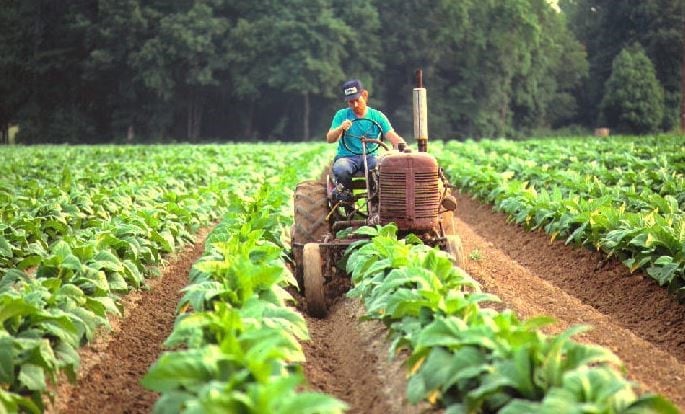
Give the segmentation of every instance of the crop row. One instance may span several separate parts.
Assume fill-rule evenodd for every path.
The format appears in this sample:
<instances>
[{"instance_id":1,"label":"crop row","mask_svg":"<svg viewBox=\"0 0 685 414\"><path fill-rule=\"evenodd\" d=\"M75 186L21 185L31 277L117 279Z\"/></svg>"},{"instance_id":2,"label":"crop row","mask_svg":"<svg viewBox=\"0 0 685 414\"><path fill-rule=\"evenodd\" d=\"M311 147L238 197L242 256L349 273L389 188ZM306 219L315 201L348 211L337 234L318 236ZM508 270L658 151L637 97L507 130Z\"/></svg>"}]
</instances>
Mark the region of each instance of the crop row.
<instances>
[{"instance_id":1,"label":"crop row","mask_svg":"<svg viewBox=\"0 0 685 414\"><path fill-rule=\"evenodd\" d=\"M655 207L661 207L670 202L663 202L666 197L675 198L680 208L685 207L685 155L682 150L685 140L682 136L664 137L618 138L600 140L592 139L532 140L520 142L506 141L483 141L477 144L480 151L462 153L474 161L488 158L488 164L499 170L504 169L512 174L511 178L528 182L537 188L545 188L551 181L566 185L590 197L598 197L609 191L620 191L624 196L623 201L629 211L637 212ZM578 186L577 182L588 182L585 186Z\"/></svg>"},{"instance_id":2,"label":"crop row","mask_svg":"<svg viewBox=\"0 0 685 414\"><path fill-rule=\"evenodd\" d=\"M58 372L64 372L71 381L75 379L79 365L78 348L92 339L97 329L108 326L107 315L120 313L119 297L130 289L144 286L145 278L156 275L153 266L162 263L163 255L192 239L192 233L213 222L236 203L242 204L240 197L231 199L228 194L245 194L258 183L275 176L289 161L276 156L284 147L276 145L222 146L4 148L0 187L0 367L0 407L9 412L41 412L48 382L55 382ZM306 146L288 146L292 151L311 152Z\"/></svg>"},{"instance_id":3,"label":"crop row","mask_svg":"<svg viewBox=\"0 0 685 414\"><path fill-rule=\"evenodd\" d=\"M290 205L292 190L298 181L322 168L321 159L310 162L298 160L280 173L280 179L274 183L265 183L240 203L233 203L231 209L207 239L204 256L195 264L190 274L191 282L178 306L179 312L173 332L164 344L172 349L162 354L143 380L145 387L162 394L154 408L154 413L205 413L210 412L251 413L342 413L346 404L324 394L301 391L304 379L300 364L305 358L299 341L309 339L305 322L301 315L289 305L294 300L284 288L298 285L284 263L287 240L283 238L292 221L292 212L282 208Z\"/></svg>"},{"instance_id":4,"label":"crop row","mask_svg":"<svg viewBox=\"0 0 685 414\"><path fill-rule=\"evenodd\" d=\"M643 269L661 285L665 285L680 297L685 297L685 160L681 149L685 141L684 137L661 137L653 138L615 138L607 140L535 140L519 142L504 141L452 142L441 147L437 143L438 157L454 184L464 191L492 204L498 209L508 214L512 220L530 229L544 229L553 239L564 238L567 243L573 242L590 246L621 259L631 270Z\"/></svg>"},{"instance_id":5,"label":"crop row","mask_svg":"<svg viewBox=\"0 0 685 414\"><path fill-rule=\"evenodd\" d=\"M365 317L382 321L390 330L392 341L391 353L403 349L408 351L409 379L407 393L410 401L416 403L422 400L446 408L445 413L495 413L506 414L574 412L619 413L677 413L677 409L663 397L649 395L637 397L631 383L619 373L620 361L610 350L595 345L576 343L571 337L587 328L581 326L573 327L558 335L550 336L541 333L540 328L553 322L549 317L520 320L511 310L498 311L478 305L484 302L498 302L498 297L481 293L476 282L460 269L455 267L444 252L425 246L417 238L397 239L397 227L389 225L384 227L363 228L357 233L373 237L370 241L357 242L351 248L346 267L355 285L348 295L363 298L366 310Z\"/></svg>"}]
</instances>

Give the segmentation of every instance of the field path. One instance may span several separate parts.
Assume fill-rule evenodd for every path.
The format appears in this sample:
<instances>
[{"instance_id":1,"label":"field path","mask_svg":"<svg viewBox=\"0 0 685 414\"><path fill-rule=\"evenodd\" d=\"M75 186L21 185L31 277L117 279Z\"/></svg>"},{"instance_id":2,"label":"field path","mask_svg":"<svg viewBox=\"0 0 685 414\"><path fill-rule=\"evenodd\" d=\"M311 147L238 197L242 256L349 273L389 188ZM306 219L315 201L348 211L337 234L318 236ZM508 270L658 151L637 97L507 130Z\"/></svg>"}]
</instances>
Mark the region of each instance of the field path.
<instances>
[{"instance_id":1,"label":"field path","mask_svg":"<svg viewBox=\"0 0 685 414\"><path fill-rule=\"evenodd\" d=\"M507 223L505 216L480 203L465 196L458 196L457 229L462 239L466 256L465 270L482 284L483 290L498 295L503 301L495 307L512 309L523 318L544 314L555 318L558 322L548 329L551 334L577 324L591 324L592 330L575 338L580 341L596 343L612 350L624 361L627 377L641 385L640 392L658 392L673 401L685 412L685 306L679 304L662 288L642 274L632 274L618 261L606 259L603 254L582 248L567 246L560 241L550 242L549 236L539 232L528 232L513 224ZM404 371L398 362L388 362L385 332L377 322L356 322L364 311L357 301L342 297L332 307L328 317L320 320L307 319L312 341L304 346L308 361L304 370L313 388L334 395L351 405L350 413L365 413L374 414L423 412L407 404L404 399L406 384Z\"/></svg>"},{"instance_id":2,"label":"field path","mask_svg":"<svg viewBox=\"0 0 685 414\"><path fill-rule=\"evenodd\" d=\"M171 333L176 315L175 309L182 295L179 291L188 284L188 275L192 266L201 256L209 229L205 229L196 236L195 243L186 247L168 260L168 264L161 269L161 276L147 280L151 290L130 292L124 299L124 318L111 318L112 331L101 335L91 344L81 350L81 367L78 382L71 386L64 378L59 384L55 407L46 412L70 414L117 413L136 414L150 413L158 395L142 387L139 382L163 350L162 344Z\"/></svg>"},{"instance_id":3,"label":"field path","mask_svg":"<svg viewBox=\"0 0 685 414\"><path fill-rule=\"evenodd\" d=\"M479 281L485 291L498 295L506 307L513 309L523 318L543 314L555 317L558 322L552 328L555 332L576 324L590 324L594 329L576 338L607 347L617 354L625 364L628 377L644 386L642 391L661 392L685 411L685 308L647 276L639 273L631 274L623 264L616 260L607 260L603 254L582 248L567 246L561 241L550 242L550 237L542 232L527 232L516 225L507 223L505 215L493 212L492 207L463 196L458 196L457 229L463 241L466 258L465 270ZM480 258L476 261L467 257L475 251Z\"/></svg>"},{"instance_id":4,"label":"field path","mask_svg":"<svg viewBox=\"0 0 685 414\"><path fill-rule=\"evenodd\" d=\"M493 212L492 208L464 196L458 196L457 229L462 238L466 255L465 269L481 283L485 291L498 295L506 306L525 318L542 314L553 316L558 322L549 329L552 333L576 324L590 324L594 329L576 338L610 348L624 361L628 377L643 386L641 390L661 393L673 401L685 412L685 306L677 303L668 293L642 274L630 274L620 262L606 259L603 254L582 248L566 246L560 241L550 242L549 236L539 232L527 232L517 226L507 223L504 215ZM157 396L141 387L138 382L163 349L162 344L172 329L181 288L186 285L188 272L203 250L204 231L193 246L186 247L163 271L163 277L150 280L151 291L133 293L125 298L126 318L113 321L113 333L104 335L82 351L83 366L78 384L59 386L54 413L149 413ZM326 319L307 319L311 340L303 344L307 360L304 369L311 389L329 393L350 404L350 414L418 413L431 411L409 405L405 397L406 375L399 361L389 361L384 329L378 322L358 322L364 310L358 301L341 297L334 302Z\"/></svg>"},{"instance_id":5,"label":"field path","mask_svg":"<svg viewBox=\"0 0 685 414\"><path fill-rule=\"evenodd\" d=\"M357 299L341 298L329 309L329 315L324 319L317 319L306 317L311 340L303 344L307 360L304 366L308 381L312 389L330 394L350 405L348 414L382 414L399 413L416 414L426 412L410 405L406 399L406 373L398 359L391 360L388 353L387 332L382 324L377 321L358 321L363 314L363 307Z\"/></svg>"}]
</instances>

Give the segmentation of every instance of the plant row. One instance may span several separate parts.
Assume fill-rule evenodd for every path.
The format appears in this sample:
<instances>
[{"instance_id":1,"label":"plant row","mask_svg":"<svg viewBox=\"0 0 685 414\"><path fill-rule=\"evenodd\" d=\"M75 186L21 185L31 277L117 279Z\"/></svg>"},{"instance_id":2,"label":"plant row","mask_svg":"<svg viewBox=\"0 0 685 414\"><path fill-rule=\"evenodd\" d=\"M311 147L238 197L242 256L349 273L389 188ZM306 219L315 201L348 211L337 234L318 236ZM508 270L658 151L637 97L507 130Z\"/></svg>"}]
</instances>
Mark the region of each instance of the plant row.
<instances>
[{"instance_id":1,"label":"plant row","mask_svg":"<svg viewBox=\"0 0 685 414\"><path fill-rule=\"evenodd\" d=\"M231 146L113 147L20 148L6 152L12 162L1 167L15 174L3 177L0 198L2 221L0 236L0 258L4 259L0 287L0 407L9 412L40 412L43 408L43 396L61 371L72 381L76 378L79 363L78 348L92 339L98 328L108 328L107 314L120 314L119 297L130 289L144 286L145 278L157 274L153 266L162 262L163 256L189 240L193 232L213 222L234 203L243 203L240 199L228 199L229 190L242 195L268 177L273 176L288 162L275 156L284 149L282 145L235 145ZM303 155L296 159L310 158L318 155L301 145ZM59 179L45 171L63 171ZM22 170L26 176L23 182L18 175Z\"/></svg>"},{"instance_id":2,"label":"plant row","mask_svg":"<svg viewBox=\"0 0 685 414\"><path fill-rule=\"evenodd\" d=\"M647 196L654 194L675 197L683 208L685 185L685 155L681 150L685 142L685 138L681 136L636 137L623 137L606 139L578 138L554 139L538 139L523 141L486 140L476 143L470 142L464 146L469 148L458 153L476 162L490 165L499 170L505 170L512 174L512 178L528 182L541 189L551 182L563 182L584 181L585 177L593 178L599 187L589 187L587 195L593 195L607 187L615 187ZM635 208L650 207L646 204L637 204ZM447 146L463 147L462 145L451 143Z\"/></svg>"},{"instance_id":3,"label":"plant row","mask_svg":"<svg viewBox=\"0 0 685 414\"><path fill-rule=\"evenodd\" d=\"M285 231L292 220L292 213L281 208L290 204L292 189L303 174L321 170L321 160L308 163L299 163L283 171L278 182L265 183L250 197L234 203L222 222L208 237L204 255L194 266L190 274L191 282L178 306L179 313L173 332L164 344L172 349L160 356L143 380L145 387L162 394L154 408L154 413L203 413L216 412L251 413L342 413L346 404L322 394L301 391L304 381L301 365L305 357L299 342L308 339L307 327L301 315L288 305L295 301L284 288L298 284L285 265Z\"/></svg>"},{"instance_id":4,"label":"plant row","mask_svg":"<svg viewBox=\"0 0 685 414\"><path fill-rule=\"evenodd\" d=\"M397 239L397 227L390 225L383 227L364 227L357 232L373 238L354 243L349 249L346 267L355 285L348 295L363 298L366 310L365 318L381 320L390 330L392 354L401 349L408 351L409 378L407 392L409 400L414 403L424 400L444 408L446 413L499 413L503 414L532 413L678 413L677 409L663 397L650 395L636 396L631 383L619 372L622 363L612 352L599 346L575 342L572 337L588 328L581 326L573 327L558 335L549 336L539 330L553 321L546 316L521 321L511 310L497 311L479 304L500 301L496 296L480 292L477 283L453 264L444 252L426 246L417 238Z\"/></svg>"},{"instance_id":5,"label":"plant row","mask_svg":"<svg viewBox=\"0 0 685 414\"><path fill-rule=\"evenodd\" d=\"M681 297L685 297L685 217L683 210L685 192L684 157L680 149L684 142L682 137L651 138L647 144L639 144L635 139L619 138L604 141L590 140L544 140L519 142L493 141L450 143L438 151L438 157L454 184L464 191L492 204L499 210L508 214L511 220L530 229L544 229L554 239L561 237L570 242L591 246L621 260L632 270L643 269L660 284ZM655 150L646 151L650 144L658 146L659 156ZM622 161L615 153L624 154ZM640 177L647 177L640 184Z\"/></svg>"},{"instance_id":6,"label":"plant row","mask_svg":"<svg viewBox=\"0 0 685 414\"><path fill-rule=\"evenodd\" d=\"M239 146L185 146L131 147L58 147L2 148L3 156L7 160L0 168L0 274L16 267L20 270L35 269L55 241L64 240L72 244L83 244L97 239L103 247L124 251L126 257L149 264L157 263L161 254L170 251L177 241L190 240L190 232L217 218L226 201L223 196L228 185L244 186L260 174L240 168L243 161L259 164L270 154L277 152L276 148L265 146Z\"/></svg>"}]
</instances>

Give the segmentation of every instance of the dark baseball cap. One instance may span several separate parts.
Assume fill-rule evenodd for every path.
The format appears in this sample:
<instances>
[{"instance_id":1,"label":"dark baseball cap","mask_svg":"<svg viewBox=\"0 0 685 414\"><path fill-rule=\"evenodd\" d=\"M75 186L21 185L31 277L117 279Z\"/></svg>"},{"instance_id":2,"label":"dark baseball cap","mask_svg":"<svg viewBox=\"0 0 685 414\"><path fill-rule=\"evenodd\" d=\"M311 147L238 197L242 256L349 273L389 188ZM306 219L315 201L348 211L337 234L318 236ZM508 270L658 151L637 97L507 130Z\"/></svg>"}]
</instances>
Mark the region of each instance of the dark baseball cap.
<instances>
[{"instance_id":1,"label":"dark baseball cap","mask_svg":"<svg viewBox=\"0 0 685 414\"><path fill-rule=\"evenodd\" d=\"M344 82L341 88L343 93L344 99L348 101L351 100L357 99L361 94L364 89L361 81L357 79L349 80Z\"/></svg>"}]
</instances>

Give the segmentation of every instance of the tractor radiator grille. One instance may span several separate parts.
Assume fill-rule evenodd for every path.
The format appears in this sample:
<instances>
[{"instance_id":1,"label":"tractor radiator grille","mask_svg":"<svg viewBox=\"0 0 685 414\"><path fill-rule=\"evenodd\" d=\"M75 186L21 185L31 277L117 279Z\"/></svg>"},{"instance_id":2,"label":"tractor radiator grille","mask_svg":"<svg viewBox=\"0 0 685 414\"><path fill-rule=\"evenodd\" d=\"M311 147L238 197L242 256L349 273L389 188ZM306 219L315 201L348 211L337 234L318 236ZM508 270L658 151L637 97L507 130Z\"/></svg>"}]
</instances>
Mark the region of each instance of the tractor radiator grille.
<instances>
[{"instance_id":1,"label":"tractor radiator grille","mask_svg":"<svg viewBox=\"0 0 685 414\"><path fill-rule=\"evenodd\" d=\"M381 217L407 217L406 175L408 175L404 172L396 172L394 173L381 174L380 181L380 189L383 200L381 204Z\"/></svg>"},{"instance_id":2,"label":"tractor radiator grille","mask_svg":"<svg viewBox=\"0 0 685 414\"><path fill-rule=\"evenodd\" d=\"M431 172L415 172L415 212L416 218L425 218L430 219L437 216L440 199L440 195L438 185L438 175Z\"/></svg>"},{"instance_id":3,"label":"tractor radiator grille","mask_svg":"<svg viewBox=\"0 0 685 414\"><path fill-rule=\"evenodd\" d=\"M392 165L396 168L381 168L379 180L380 208L380 224L386 224L392 222L396 223L400 230L425 230L432 229L437 221L440 199L438 169L430 165L422 170L416 165L408 162L402 166Z\"/></svg>"}]
</instances>

